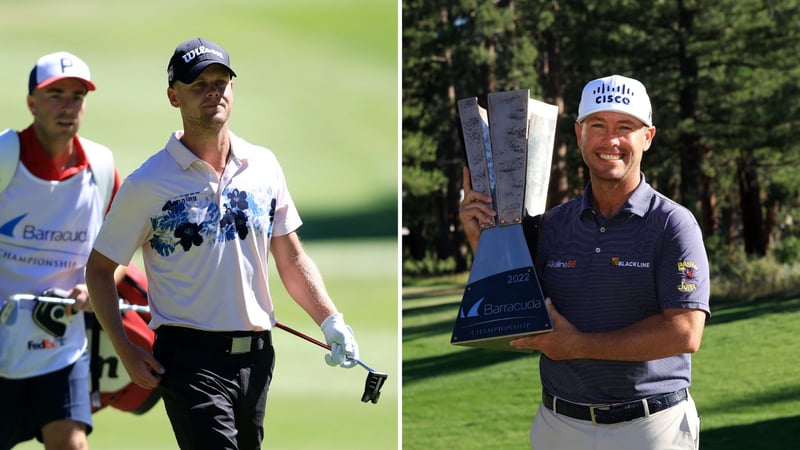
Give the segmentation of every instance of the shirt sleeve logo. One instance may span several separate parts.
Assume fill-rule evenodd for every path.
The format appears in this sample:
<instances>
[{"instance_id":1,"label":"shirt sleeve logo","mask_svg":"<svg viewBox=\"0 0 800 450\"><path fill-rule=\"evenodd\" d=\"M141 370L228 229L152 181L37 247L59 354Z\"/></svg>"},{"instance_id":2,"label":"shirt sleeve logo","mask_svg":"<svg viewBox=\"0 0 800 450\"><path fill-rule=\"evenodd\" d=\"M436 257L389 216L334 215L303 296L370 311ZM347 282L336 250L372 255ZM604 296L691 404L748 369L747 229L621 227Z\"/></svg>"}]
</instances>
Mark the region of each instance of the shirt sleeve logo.
<instances>
[{"instance_id":1,"label":"shirt sleeve logo","mask_svg":"<svg viewBox=\"0 0 800 450\"><path fill-rule=\"evenodd\" d=\"M698 267L693 261L679 261L677 264L677 269L681 276L681 282L677 289L681 292L691 292L697 289L697 286L695 282L695 272Z\"/></svg>"}]
</instances>

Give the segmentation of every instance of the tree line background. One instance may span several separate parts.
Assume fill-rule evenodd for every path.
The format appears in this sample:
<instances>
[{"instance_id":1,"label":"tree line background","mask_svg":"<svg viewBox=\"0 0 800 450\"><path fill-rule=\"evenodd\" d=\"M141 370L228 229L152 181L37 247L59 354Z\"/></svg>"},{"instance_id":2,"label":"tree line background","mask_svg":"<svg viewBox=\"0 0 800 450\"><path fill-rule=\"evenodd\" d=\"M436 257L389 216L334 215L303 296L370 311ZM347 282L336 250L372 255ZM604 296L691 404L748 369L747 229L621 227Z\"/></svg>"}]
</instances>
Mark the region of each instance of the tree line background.
<instances>
[{"instance_id":1,"label":"tree line background","mask_svg":"<svg viewBox=\"0 0 800 450\"><path fill-rule=\"evenodd\" d=\"M526 0L494 1L470 0L403 0L402 9L402 248L404 277L466 271L471 255L457 218L464 160L456 101L475 96L484 107L489 92L530 88L531 96L560 107L548 202L551 207L579 194L588 179L575 140L573 126L582 87L591 80L615 73L642 80L650 94L657 134L652 148L645 154L642 168L653 187L689 208L701 224L714 273L741 273L748 262L769 258L783 268L800 260L800 225L797 221L800 180L795 169L800 161L800 0L661 0L642 2L635 0Z\"/></svg>"}]
</instances>

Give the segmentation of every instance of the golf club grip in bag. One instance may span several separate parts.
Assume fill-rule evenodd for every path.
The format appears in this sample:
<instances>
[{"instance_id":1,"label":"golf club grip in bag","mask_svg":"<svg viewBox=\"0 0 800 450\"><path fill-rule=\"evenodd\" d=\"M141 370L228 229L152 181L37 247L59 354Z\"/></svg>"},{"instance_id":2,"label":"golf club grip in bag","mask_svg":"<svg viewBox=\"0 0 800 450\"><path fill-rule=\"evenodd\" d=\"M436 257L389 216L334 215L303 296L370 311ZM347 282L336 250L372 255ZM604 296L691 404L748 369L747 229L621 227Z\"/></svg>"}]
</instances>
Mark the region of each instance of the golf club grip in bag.
<instances>
[{"instance_id":1,"label":"golf club grip in bag","mask_svg":"<svg viewBox=\"0 0 800 450\"><path fill-rule=\"evenodd\" d=\"M95 412L108 406L138 415L148 411L161 399L157 391L146 389L132 382L111 343L93 314L86 314L87 332L91 357L91 384L92 408ZM149 314L129 310L121 313L123 325L127 335L131 342L151 352L155 337L153 330L148 328ZM131 263L127 268L125 277L117 286L119 296L130 304L147 306L147 281L145 275L138 267Z\"/></svg>"}]
</instances>

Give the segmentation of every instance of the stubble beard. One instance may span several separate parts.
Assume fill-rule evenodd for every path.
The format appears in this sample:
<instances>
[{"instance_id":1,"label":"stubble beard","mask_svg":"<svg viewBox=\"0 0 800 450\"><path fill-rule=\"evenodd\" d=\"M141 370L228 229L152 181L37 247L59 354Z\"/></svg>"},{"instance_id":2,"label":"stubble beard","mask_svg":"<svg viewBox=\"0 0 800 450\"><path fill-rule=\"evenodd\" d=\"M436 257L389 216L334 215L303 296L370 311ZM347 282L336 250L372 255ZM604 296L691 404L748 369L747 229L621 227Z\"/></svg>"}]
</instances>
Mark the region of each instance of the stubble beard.
<instances>
[{"instance_id":1,"label":"stubble beard","mask_svg":"<svg viewBox=\"0 0 800 450\"><path fill-rule=\"evenodd\" d=\"M227 110L220 111L218 110L212 114L202 114L188 121L192 128L200 132L205 135L216 135L225 125L228 121L229 117Z\"/></svg>"}]
</instances>

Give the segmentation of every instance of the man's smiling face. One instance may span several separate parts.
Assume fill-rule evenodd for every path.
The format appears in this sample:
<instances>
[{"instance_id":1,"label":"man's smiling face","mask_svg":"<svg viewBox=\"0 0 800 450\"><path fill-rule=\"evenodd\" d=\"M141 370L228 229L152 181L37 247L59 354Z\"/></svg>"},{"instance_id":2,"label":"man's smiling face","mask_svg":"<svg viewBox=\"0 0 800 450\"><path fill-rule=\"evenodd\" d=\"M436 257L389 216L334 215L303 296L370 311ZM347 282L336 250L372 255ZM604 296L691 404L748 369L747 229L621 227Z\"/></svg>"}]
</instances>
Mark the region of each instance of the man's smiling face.
<instances>
[{"instance_id":1,"label":"man's smiling face","mask_svg":"<svg viewBox=\"0 0 800 450\"><path fill-rule=\"evenodd\" d=\"M634 180L638 183L641 162L643 153L649 149L655 134L655 128L645 126L642 122L630 115L614 112L598 112L587 117L581 122L575 125L576 137L582 153L582 157L589 169L593 181L623 182Z\"/></svg>"}]
</instances>

